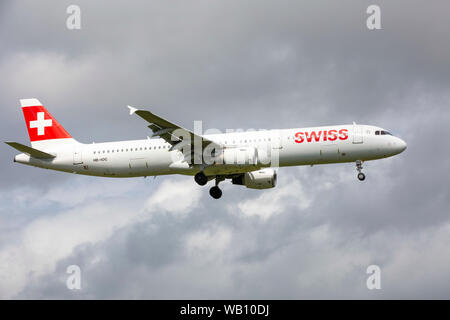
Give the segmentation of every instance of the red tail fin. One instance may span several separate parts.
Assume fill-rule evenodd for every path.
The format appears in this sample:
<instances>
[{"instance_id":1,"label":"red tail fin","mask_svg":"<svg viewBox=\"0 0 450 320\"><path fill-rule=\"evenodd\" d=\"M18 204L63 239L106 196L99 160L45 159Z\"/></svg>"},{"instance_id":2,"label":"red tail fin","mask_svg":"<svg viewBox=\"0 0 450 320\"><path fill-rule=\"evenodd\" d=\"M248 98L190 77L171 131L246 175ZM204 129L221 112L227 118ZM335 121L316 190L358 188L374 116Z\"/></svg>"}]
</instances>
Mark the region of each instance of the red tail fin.
<instances>
[{"instance_id":1,"label":"red tail fin","mask_svg":"<svg viewBox=\"0 0 450 320\"><path fill-rule=\"evenodd\" d=\"M69 138L73 138L68 133L37 99L22 99L20 101L24 115L27 128L31 142L56 139Z\"/></svg>"}]
</instances>

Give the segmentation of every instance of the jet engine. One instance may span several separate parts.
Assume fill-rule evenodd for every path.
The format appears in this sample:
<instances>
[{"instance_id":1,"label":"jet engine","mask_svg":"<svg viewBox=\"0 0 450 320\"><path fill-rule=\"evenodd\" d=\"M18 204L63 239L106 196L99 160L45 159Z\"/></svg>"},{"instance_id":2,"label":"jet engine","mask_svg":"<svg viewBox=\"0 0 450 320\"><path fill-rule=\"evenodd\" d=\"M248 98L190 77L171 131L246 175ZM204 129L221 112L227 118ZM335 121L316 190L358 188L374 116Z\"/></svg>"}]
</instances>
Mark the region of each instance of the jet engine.
<instances>
[{"instance_id":1,"label":"jet engine","mask_svg":"<svg viewBox=\"0 0 450 320\"><path fill-rule=\"evenodd\" d=\"M270 168L265 169L257 170L240 175L232 179L232 183L239 185L244 185L248 188L255 189L266 189L275 187L277 179L277 174L275 170Z\"/></svg>"}]
</instances>

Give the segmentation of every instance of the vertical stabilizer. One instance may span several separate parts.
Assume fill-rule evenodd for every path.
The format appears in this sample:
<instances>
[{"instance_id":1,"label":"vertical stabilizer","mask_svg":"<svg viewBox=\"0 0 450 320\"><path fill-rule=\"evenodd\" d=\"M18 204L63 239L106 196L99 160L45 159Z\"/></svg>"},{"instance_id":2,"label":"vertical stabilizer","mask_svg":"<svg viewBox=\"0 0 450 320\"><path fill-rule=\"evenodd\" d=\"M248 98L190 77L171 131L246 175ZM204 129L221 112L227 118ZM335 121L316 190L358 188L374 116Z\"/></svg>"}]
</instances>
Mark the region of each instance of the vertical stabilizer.
<instances>
[{"instance_id":1,"label":"vertical stabilizer","mask_svg":"<svg viewBox=\"0 0 450 320\"><path fill-rule=\"evenodd\" d=\"M41 148L62 143L72 143L76 142L71 136L63 127L47 110L37 99L21 99L20 101L24 116L30 140L33 147Z\"/></svg>"}]
</instances>

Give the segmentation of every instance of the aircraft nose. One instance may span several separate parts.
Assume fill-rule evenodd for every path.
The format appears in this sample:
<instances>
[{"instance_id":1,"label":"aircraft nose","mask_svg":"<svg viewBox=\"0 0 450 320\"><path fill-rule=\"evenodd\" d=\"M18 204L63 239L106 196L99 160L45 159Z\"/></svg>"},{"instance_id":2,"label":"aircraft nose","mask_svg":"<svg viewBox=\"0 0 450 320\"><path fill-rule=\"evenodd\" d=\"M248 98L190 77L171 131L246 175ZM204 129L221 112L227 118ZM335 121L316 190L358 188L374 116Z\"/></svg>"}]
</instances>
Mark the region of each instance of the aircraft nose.
<instances>
[{"instance_id":1,"label":"aircraft nose","mask_svg":"<svg viewBox=\"0 0 450 320\"><path fill-rule=\"evenodd\" d=\"M403 152L407 147L407 143L403 140L399 138L397 138L398 140L395 144L397 150L395 150L399 153Z\"/></svg>"}]
</instances>

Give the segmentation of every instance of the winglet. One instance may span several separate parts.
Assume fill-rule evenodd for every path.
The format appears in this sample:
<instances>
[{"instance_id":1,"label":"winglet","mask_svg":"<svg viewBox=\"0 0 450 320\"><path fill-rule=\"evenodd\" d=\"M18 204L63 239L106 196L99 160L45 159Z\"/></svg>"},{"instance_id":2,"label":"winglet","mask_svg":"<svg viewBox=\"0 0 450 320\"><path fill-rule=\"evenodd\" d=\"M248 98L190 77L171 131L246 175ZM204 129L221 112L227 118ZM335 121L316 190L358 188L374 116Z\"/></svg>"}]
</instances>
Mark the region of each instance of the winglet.
<instances>
[{"instance_id":1,"label":"winglet","mask_svg":"<svg viewBox=\"0 0 450 320\"><path fill-rule=\"evenodd\" d=\"M135 113L135 112L139 110L133 107L128 105L129 110L130 114L131 115Z\"/></svg>"}]
</instances>

